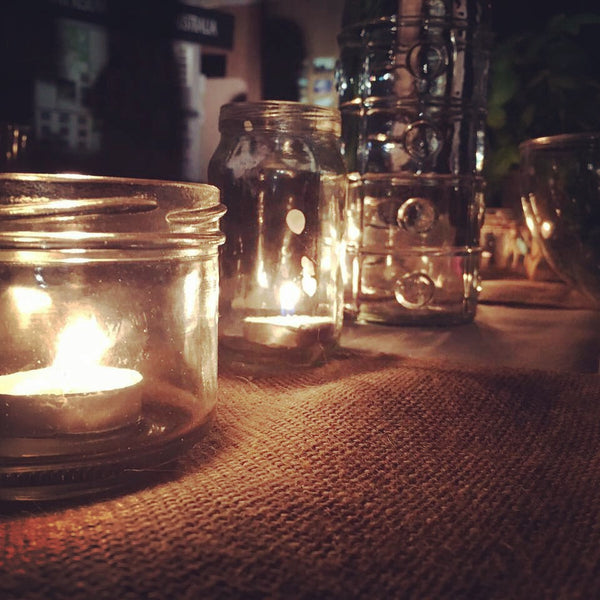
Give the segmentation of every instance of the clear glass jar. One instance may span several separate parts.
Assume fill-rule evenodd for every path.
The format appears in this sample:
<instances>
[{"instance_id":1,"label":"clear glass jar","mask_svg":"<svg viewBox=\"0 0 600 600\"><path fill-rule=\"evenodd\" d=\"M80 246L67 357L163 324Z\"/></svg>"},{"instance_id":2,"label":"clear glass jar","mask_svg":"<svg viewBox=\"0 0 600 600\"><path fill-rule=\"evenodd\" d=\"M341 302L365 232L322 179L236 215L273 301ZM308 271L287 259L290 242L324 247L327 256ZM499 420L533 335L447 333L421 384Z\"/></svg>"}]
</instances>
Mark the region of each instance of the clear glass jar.
<instances>
[{"instance_id":1,"label":"clear glass jar","mask_svg":"<svg viewBox=\"0 0 600 600\"><path fill-rule=\"evenodd\" d=\"M221 254L221 277L219 332L220 364L239 370L259 371L312 365L322 360L338 341L343 319L343 285L341 279L342 219L347 187L344 165L339 146L340 118L336 110L291 102L266 101L255 103L232 103L222 107L219 122L221 140L209 164L208 180L219 188L228 211L223 223L226 241Z\"/></svg>"},{"instance_id":2,"label":"clear glass jar","mask_svg":"<svg viewBox=\"0 0 600 600\"><path fill-rule=\"evenodd\" d=\"M480 233L484 212L484 163L487 86L491 40L491 4L489 0L383 0L379 2L347 0L344 5L343 28L339 35L338 87L344 154L351 181L347 215L348 283L351 289L346 309L359 320L401 325L447 325L471 322L475 317L480 286Z\"/></svg>"},{"instance_id":3,"label":"clear glass jar","mask_svg":"<svg viewBox=\"0 0 600 600\"><path fill-rule=\"evenodd\" d=\"M224 211L216 187L199 184L97 177L1 174L0 181L0 342L4 350L0 357L0 500L58 498L95 492L130 483L162 463L172 459L205 431L216 403L217 364L218 246L224 241L218 222Z\"/></svg>"}]
</instances>

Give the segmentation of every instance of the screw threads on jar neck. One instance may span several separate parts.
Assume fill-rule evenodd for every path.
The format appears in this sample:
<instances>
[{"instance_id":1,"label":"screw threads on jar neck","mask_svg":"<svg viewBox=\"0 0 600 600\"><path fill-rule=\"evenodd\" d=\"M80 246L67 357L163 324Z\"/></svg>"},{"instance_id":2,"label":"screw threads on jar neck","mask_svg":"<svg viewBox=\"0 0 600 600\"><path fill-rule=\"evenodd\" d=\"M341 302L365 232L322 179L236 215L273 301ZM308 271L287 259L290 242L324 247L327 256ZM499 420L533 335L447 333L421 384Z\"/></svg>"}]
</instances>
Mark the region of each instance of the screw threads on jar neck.
<instances>
[{"instance_id":1,"label":"screw threads on jar neck","mask_svg":"<svg viewBox=\"0 0 600 600\"><path fill-rule=\"evenodd\" d=\"M221 107L219 121L219 131L224 132L232 132L245 131L249 133L255 130L286 131L301 131L314 132L339 136L341 132L341 122L338 110L318 106L286 101L262 101L258 102L230 103Z\"/></svg>"}]
</instances>

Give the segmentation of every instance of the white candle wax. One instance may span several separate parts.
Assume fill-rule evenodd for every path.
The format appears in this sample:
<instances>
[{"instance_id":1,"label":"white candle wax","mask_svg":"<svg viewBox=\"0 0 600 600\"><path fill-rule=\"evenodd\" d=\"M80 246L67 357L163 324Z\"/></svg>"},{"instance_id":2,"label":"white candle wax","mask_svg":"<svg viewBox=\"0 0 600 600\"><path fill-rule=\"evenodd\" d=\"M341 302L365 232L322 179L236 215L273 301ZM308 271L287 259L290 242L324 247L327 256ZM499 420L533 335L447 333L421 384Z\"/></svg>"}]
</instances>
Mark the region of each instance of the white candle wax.
<instances>
[{"instance_id":1,"label":"white candle wax","mask_svg":"<svg viewBox=\"0 0 600 600\"><path fill-rule=\"evenodd\" d=\"M64 433L96 433L119 428L137 422L141 413L141 387L142 375L136 370L96 365L79 365L71 370L53 365L45 368L18 372L0 376L0 431L3 435L30 436Z\"/></svg>"},{"instance_id":2,"label":"white candle wax","mask_svg":"<svg viewBox=\"0 0 600 600\"><path fill-rule=\"evenodd\" d=\"M271 347L304 348L317 343L328 343L334 335L334 323L331 318L305 315L287 315L285 316L253 317L245 317L243 325L243 334L245 339L251 342Z\"/></svg>"}]
</instances>

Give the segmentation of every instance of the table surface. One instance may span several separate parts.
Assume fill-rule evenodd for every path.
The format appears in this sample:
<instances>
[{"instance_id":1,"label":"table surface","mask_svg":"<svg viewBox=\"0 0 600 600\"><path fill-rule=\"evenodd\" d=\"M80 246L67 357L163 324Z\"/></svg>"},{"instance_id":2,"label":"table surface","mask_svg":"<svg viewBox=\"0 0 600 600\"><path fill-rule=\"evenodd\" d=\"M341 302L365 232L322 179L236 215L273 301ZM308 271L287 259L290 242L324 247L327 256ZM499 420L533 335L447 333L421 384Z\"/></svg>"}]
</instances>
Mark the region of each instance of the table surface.
<instances>
[{"instance_id":1,"label":"table surface","mask_svg":"<svg viewBox=\"0 0 600 600\"><path fill-rule=\"evenodd\" d=\"M370 324L356 324L344 327L341 346L353 349L372 350L408 357L426 359L430 358L443 359L474 365L505 366L551 370L598 373L600 350L600 311L585 309L570 309L523 306L516 307L512 306L479 304L474 323L444 328L418 327L394 327Z\"/></svg>"},{"instance_id":2,"label":"table surface","mask_svg":"<svg viewBox=\"0 0 600 600\"><path fill-rule=\"evenodd\" d=\"M372 325L349 325L341 337L344 351L323 366L261 378L220 375L217 417L208 436L174 466L157 466L150 485L88 501L0 508L0 599L51 599L55 600L124 599L317 599L429 598L459 600L600 598L600 378L598 374L599 313L592 310L480 305L475 323L449 328L403 328Z\"/></svg>"}]
</instances>

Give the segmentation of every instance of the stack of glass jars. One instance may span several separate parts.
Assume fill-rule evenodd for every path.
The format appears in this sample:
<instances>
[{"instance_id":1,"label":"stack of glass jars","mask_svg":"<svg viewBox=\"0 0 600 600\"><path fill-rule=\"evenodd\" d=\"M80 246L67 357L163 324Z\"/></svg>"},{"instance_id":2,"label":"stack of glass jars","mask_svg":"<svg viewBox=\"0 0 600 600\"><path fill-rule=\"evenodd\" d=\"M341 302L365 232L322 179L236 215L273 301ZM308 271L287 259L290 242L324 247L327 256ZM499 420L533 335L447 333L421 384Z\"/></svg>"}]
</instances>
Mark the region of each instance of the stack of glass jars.
<instances>
[{"instance_id":1,"label":"stack of glass jars","mask_svg":"<svg viewBox=\"0 0 600 600\"><path fill-rule=\"evenodd\" d=\"M490 4L485 0L397 0L374 3L348 1L340 36L339 95L345 154L350 180L347 242L349 251L346 267L348 295L347 309L360 319L389 323L444 324L468 322L475 316L479 282L480 234L484 210L482 177L489 46Z\"/></svg>"}]
</instances>

